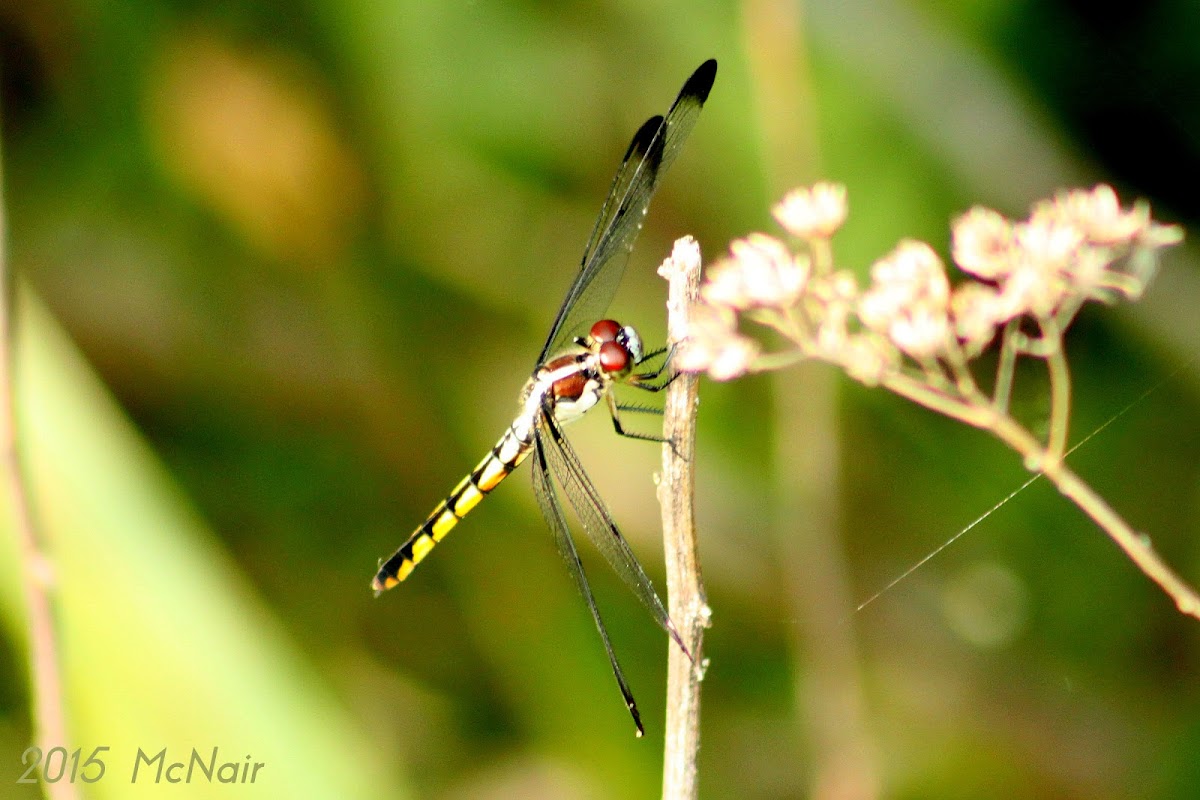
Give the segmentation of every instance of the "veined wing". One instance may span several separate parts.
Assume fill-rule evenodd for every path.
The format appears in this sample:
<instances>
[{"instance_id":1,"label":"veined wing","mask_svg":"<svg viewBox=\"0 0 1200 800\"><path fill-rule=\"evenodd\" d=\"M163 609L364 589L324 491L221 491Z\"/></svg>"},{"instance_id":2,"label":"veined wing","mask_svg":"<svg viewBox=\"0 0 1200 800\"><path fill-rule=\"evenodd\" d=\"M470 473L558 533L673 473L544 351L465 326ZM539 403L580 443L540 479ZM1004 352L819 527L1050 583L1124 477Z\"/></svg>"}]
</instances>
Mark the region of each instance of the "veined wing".
<instances>
[{"instance_id":1,"label":"veined wing","mask_svg":"<svg viewBox=\"0 0 1200 800\"><path fill-rule=\"evenodd\" d=\"M561 507L551 481L543 439L538 437L534 444L535 460L532 471L534 493L546 523L553 532L556 544L590 612L601 637L615 678L637 729L637 736L644 736L644 730L634 698L616 657L609 635L601 617Z\"/></svg>"},{"instance_id":2,"label":"veined wing","mask_svg":"<svg viewBox=\"0 0 1200 800\"><path fill-rule=\"evenodd\" d=\"M630 588L659 624L690 657L687 649L648 577L621 533L595 487L587 476L575 451L563 434L559 424L548 410L543 415L539 438L541 451L555 478L565 491L585 531L612 568Z\"/></svg>"},{"instance_id":3,"label":"veined wing","mask_svg":"<svg viewBox=\"0 0 1200 800\"><path fill-rule=\"evenodd\" d=\"M618 170L583 254L580 269L559 310L537 361L539 365L566 346L573 337L602 317L616 291L634 241L640 230L654 191L690 133L708 96L716 76L717 62L711 58L698 67L685 83L665 117L651 117L634 136Z\"/></svg>"}]
</instances>

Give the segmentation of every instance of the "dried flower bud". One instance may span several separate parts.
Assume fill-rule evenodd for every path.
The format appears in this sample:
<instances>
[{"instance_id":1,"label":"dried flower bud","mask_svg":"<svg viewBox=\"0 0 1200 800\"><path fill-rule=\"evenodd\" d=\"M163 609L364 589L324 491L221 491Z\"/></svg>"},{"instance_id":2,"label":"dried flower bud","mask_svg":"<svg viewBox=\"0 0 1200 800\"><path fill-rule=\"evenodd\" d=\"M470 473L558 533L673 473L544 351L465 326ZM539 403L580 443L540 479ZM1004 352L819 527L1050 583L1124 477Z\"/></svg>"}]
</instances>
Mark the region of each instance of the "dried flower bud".
<instances>
[{"instance_id":1,"label":"dried flower bud","mask_svg":"<svg viewBox=\"0 0 1200 800\"><path fill-rule=\"evenodd\" d=\"M994 280L1006 274L1011 269L1012 261L1013 231L1011 222L997 212L980 206L976 206L955 220L952 226L952 253L955 263L964 271L986 280Z\"/></svg>"},{"instance_id":2,"label":"dried flower bud","mask_svg":"<svg viewBox=\"0 0 1200 800\"><path fill-rule=\"evenodd\" d=\"M999 327L1007 321L1006 309L996 289L974 281L970 281L956 288L951 297L950 308L955 334L969 357L976 355L988 346L994 338Z\"/></svg>"},{"instance_id":3,"label":"dried flower bud","mask_svg":"<svg viewBox=\"0 0 1200 800\"><path fill-rule=\"evenodd\" d=\"M1141 232L1136 243L1139 247L1156 248L1175 245L1183 241L1184 235L1181 227L1174 225L1162 225L1152 222L1146 229Z\"/></svg>"},{"instance_id":4,"label":"dried flower bud","mask_svg":"<svg viewBox=\"0 0 1200 800\"><path fill-rule=\"evenodd\" d=\"M802 256L793 256L782 242L766 234L756 233L731 244L731 257L719 262L710 269L701 291L702 297L710 304L741 310L758 307L771 308L787 308L794 305L802 292L809 273L808 260Z\"/></svg>"},{"instance_id":5,"label":"dried flower bud","mask_svg":"<svg viewBox=\"0 0 1200 800\"><path fill-rule=\"evenodd\" d=\"M890 254L873 265L871 286L859 300L857 312L863 324L889 338L898 348L916 358L926 358L938 355L946 348L950 329L948 317L949 285L942 262L929 245L915 240L905 240Z\"/></svg>"},{"instance_id":6,"label":"dried flower bud","mask_svg":"<svg viewBox=\"0 0 1200 800\"><path fill-rule=\"evenodd\" d=\"M686 337L680 344L674 358L675 365L681 370L688 372L706 371L713 379L723 381L742 375L748 370L759 351L757 343L737 332L734 312L730 308L699 304L692 308Z\"/></svg>"},{"instance_id":7,"label":"dried flower bud","mask_svg":"<svg viewBox=\"0 0 1200 800\"><path fill-rule=\"evenodd\" d=\"M1150 226L1150 208L1144 204L1137 204L1128 212L1122 212L1116 193L1111 186L1100 184L1090 190L1076 190L1058 194L1053 201L1045 201L1034 206L1030 221L1046 218L1058 219L1080 230L1090 243L1102 245L1117 245L1131 242Z\"/></svg>"},{"instance_id":8,"label":"dried flower bud","mask_svg":"<svg viewBox=\"0 0 1200 800\"><path fill-rule=\"evenodd\" d=\"M854 274L848 270L841 270L830 275L821 277L812 281L806 294L805 309L816 326L815 349L824 357L835 361L839 359L839 353L849 336L848 320L858 299L858 285Z\"/></svg>"},{"instance_id":9,"label":"dried flower bud","mask_svg":"<svg viewBox=\"0 0 1200 800\"><path fill-rule=\"evenodd\" d=\"M1042 216L1014 226L1014 235L1019 257L1015 259L1014 268L1001 284L1001 294L1007 306L1009 317L1027 313L1040 317L1049 316L1076 287L1070 279L1073 262L1080 256L1084 241L1083 231L1064 219Z\"/></svg>"},{"instance_id":10,"label":"dried flower bud","mask_svg":"<svg viewBox=\"0 0 1200 800\"><path fill-rule=\"evenodd\" d=\"M860 334L847 338L841 349L840 362L850 377L868 386L878 385L883 378L898 369L900 361L899 352L886 340L875 335Z\"/></svg>"},{"instance_id":11,"label":"dried flower bud","mask_svg":"<svg viewBox=\"0 0 1200 800\"><path fill-rule=\"evenodd\" d=\"M773 208L772 213L783 228L800 239L828 238L841 227L847 215L846 189L844 185L825 182L820 182L810 187L798 188L791 191Z\"/></svg>"}]
</instances>

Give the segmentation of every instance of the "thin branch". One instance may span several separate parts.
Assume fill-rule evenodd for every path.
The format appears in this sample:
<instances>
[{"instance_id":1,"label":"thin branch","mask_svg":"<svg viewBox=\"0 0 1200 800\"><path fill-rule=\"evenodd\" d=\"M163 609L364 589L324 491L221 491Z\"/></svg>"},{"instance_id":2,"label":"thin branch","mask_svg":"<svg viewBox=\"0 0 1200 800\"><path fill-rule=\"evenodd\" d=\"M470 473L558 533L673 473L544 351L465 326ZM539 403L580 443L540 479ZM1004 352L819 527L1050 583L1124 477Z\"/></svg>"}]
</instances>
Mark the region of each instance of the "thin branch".
<instances>
[{"instance_id":1,"label":"thin branch","mask_svg":"<svg viewBox=\"0 0 1200 800\"><path fill-rule=\"evenodd\" d=\"M697 797L700 706L700 688L705 664L702 649L704 629L710 624L711 612L706 601L699 562L694 515L694 471L695 414L698 401L698 376L683 373L671 385L666 396L664 422L663 470L657 491L662 511L669 613L690 653L671 643L669 649L663 788L664 800L693 800ZM700 255L696 243L689 238L678 241L671 257L659 270L669 280L668 337L672 345L685 338L689 311L699 295Z\"/></svg>"},{"instance_id":2,"label":"thin branch","mask_svg":"<svg viewBox=\"0 0 1200 800\"><path fill-rule=\"evenodd\" d=\"M18 441L14 370L16 327L14 314L16 287L7 261L7 230L3 188L2 162L0 158L0 334L4 338L0 342L0 457L3 461L3 480L8 497L11 518L9 522L18 540L29 630L29 671L32 700L32 739L44 753L54 746L68 747L62 688L58 665L57 641L51 603L52 579L48 559L33 518L32 505ZM68 781L42 784L45 795L53 800L72 800L79 797L75 785Z\"/></svg>"},{"instance_id":3,"label":"thin branch","mask_svg":"<svg viewBox=\"0 0 1200 800\"><path fill-rule=\"evenodd\" d=\"M1017 334L1017 320L1011 320L1004 326L1001 338L1002 343L997 368L997 374L994 388L993 405L998 413L1007 413L1009 406L1015 373L1017 355L1015 338Z\"/></svg>"},{"instance_id":4,"label":"thin branch","mask_svg":"<svg viewBox=\"0 0 1200 800\"><path fill-rule=\"evenodd\" d=\"M1143 572L1161 588L1174 601L1181 612L1200 619L1200 594L1169 567L1152 547L1148 537L1136 531L1097 494L1059 459L1049 459L1033 436L1009 417L996 417L992 425L984 427L1023 456L1027 468L1038 471L1051 481L1062 494L1071 500L1100 526Z\"/></svg>"},{"instance_id":5,"label":"thin branch","mask_svg":"<svg viewBox=\"0 0 1200 800\"><path fill-rule=\"evenodd\" d=\"M1099 525L1143 572L1162 588L1176 604L1180 612L1200 619L1200 598L1195 589L1171 569L1154 550L1148 536L1135 531L1093 490L1060 461L1043 473L1052 480L1061 493L1071 499Z\"/></svg>"},{"instance_id":6,"label":"thin branch","mask_svg":"<svg viewBox=\"0 0 1200 800\"><path fill-rule=\"evenodd\" d=\"M1047 468L1063 459L1066 450L1071 404L1071 379L1062 340L1063 331L1053 320L1043 321L1043 337L1054 337L1058 344L1045 359L1050 378L1051 396L1050 423L1045 458Z\"/></svg>"},{"instance_id":7,"label":"thin branch","mask_svg":"<svg viewBox=\"0 0 1200 800\"><path fill-rule=\"evenodd\" d=\"M908 377L898 373L882 382L892 391L965 423L989 432L1022 456L1026 468L1043 475L1099 525L1143 572L1164 590L1183 613L1200 619L1200 594L1169 567L1152 547L1147 537L1137 532L1098 495L1064 464L1064 453L1058 453L1042 445L1031 433L1006 414L997 413L993 407L948 400Z\"/></svg>"}]
</instances>

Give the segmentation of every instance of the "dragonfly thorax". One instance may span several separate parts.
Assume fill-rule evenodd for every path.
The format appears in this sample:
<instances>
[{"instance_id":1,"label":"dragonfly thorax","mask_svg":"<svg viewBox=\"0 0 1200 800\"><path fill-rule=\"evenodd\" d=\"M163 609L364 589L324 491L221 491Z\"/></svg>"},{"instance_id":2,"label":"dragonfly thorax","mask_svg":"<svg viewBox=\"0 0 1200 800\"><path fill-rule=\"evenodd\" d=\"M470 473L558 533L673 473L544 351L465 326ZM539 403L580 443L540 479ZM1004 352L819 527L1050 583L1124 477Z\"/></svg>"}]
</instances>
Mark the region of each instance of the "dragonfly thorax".
<instances>
[{"instance_id":1,"label":"dragonfly thorax","mask_svg":"<svg viewBox=\"0 0 1200 800\"><path fill-rule=\"evenodd\" d=\"M577 338L575 347L539 366L527 383L521 399L525 417L531 430L537 416L550 408L558 421L565 424L579 418L599 402L613 382L623 380L644 357L641 338L632 326L623 326L612 320L601 320L593 325L588 336Z\"/></svg>"}]
</instances>

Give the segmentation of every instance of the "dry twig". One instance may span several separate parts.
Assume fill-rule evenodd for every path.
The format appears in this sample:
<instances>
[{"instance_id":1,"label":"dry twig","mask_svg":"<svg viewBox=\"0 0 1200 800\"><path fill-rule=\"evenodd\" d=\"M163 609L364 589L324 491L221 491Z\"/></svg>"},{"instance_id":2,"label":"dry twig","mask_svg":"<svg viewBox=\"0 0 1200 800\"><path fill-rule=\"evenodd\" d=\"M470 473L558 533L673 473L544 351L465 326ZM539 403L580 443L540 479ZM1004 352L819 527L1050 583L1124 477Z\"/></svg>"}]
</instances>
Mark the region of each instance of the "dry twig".
<instances>
[{"instance_id":1,"label":"dry twig","mask_svg":"<svg viewBox=\"0 0 1200 800\"><path fill-rule=\"evenodd\" d=\"M663 469L658 488L658 497L662 510L669 613L690 653L684 653L672 642L669 649L663 793L666 800L691 800L697 796L698 782L697 762L700 728L700 691L705 663L702 649L704 629L709 626L711 613L706 601L699 562L694 515L694 448L698 379L696 375L682 375L667 389L664 424ZM671 257L658 270L670 283L668 305L668 339L673 344L682 341L691 309L699 295L700 253L696 243L688 237L677 242Z\"/></svg>"}]
</instances>

